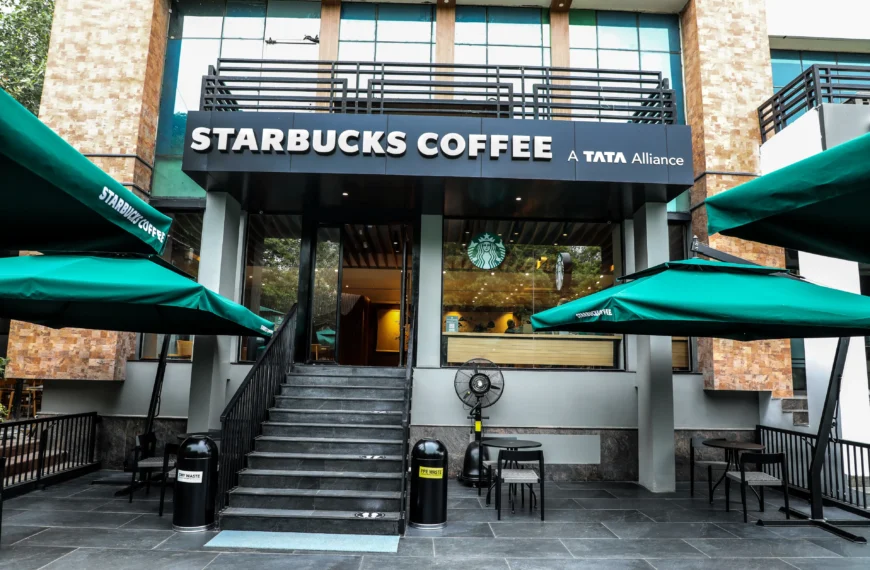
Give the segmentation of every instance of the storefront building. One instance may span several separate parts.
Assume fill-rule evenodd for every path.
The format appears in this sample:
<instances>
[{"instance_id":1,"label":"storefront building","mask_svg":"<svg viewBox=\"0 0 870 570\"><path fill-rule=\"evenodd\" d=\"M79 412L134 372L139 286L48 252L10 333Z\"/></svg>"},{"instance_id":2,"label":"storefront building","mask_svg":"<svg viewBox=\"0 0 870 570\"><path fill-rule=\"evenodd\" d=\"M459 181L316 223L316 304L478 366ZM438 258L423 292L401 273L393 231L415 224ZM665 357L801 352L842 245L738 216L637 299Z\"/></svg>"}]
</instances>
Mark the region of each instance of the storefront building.
<instances>
[{"instance_id":1,"label":"storefront building","mask_svg":"<svg viewBox=\"0 0 870 570\"><path fill-rule=\"evenodd\" d=\"M794 39L779 0L696 0L511 2L378 3L290 0L58 0L40 118L95 162L176 220L164 257L206 285L276 323L297 303L296 361L348 367L415 365L411 439L433 435L447 444L456 471L469 435L469 419L452 386L457 371L469 358L488 358L503 368L507 390L487 414L489 432L533 434L558 452L549 473L564 479L638 480L652 490L667 491L686 476L689 438L722 434L751 436L757 423L775 412L793 422L781 400L791 398L802 373L789 341L742 342L708 339L532 333L529 315L610 286L621 276L668 260L687 258L693 234L714 247L758 263L783 266L787 255L777 248L707 234L703 199L762 174L758 106L813 62L870 63L869 47L836 34ZM145 410L161 340L151 335L69 330L54 331L14 321L9 331L9 377L44 381L44 413L98 410L104 416L106 463L118 466ZM219 414L263 348L259 339L174 337L158 424L165 433L220 428ZM412 319L419 339L413 355L406 348Z\"/></svg>"}]
</instances>

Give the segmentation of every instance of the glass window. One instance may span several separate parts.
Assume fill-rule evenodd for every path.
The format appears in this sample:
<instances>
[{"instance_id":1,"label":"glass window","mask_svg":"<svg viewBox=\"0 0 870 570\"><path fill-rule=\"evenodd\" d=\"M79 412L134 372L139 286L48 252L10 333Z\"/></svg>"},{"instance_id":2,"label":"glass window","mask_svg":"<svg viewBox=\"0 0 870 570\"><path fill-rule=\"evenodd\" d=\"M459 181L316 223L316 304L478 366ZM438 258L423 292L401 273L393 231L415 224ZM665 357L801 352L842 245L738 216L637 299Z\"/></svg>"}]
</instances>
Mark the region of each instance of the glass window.
<instances>
[{"instance_id":1,"label":"glass window","mask_svg":"<svg viewBox=\"0 0 870 570\"><path fill-rule=\"evenodd\" d=\"M182 162L182 156L156 156L152 180L152 197L191 198L205 198L206 191L181 170ZM186 115L183 116L186 123Z\"/></svg>"},{"instance_id":2,"label":"glass window","mask_svg":"<svg viewBox=\"0 0 870 570\"><path fill-rule=\"evenodd\" d=\"M463 6L456 6L456 19L454 58L458 63L479 63L493 65L516 65L539 66L550 64L550 53L548 48L550 42L549 15L547 11L533 8Z\"/></svg>"},{"instance_id":3,"label":"glass window","mask_svg":"<svg viewBox=\"0 0 870 570\"><path fill-rule=\"evenodd\" d=\"M455 16L455 34L454 38L455 44L485 45L487 43L486 8L481 6L457 6Z\"/></svg>"},{"instance_id":4,"label":"glass window","mask_svg":"<svg viewBox=\"0 0 870 570\"><path fill-rule=\"evenodd\" d=\"M787 50L771 50L771 62L774 91L778 91L800 75L802 71L809 69L813 64L830 65L865 65L870 66L870 54L858 53L842 53ZM852 78L851 83L866 84L864 80ZM842 80L833 79L834 83ZM792 121L798 117L792 117Z\"/></svg>"},{"instance_id":5,"label":"glass window","mask_svg":"<svg viewBox=\"0 0 870 570\"><path fill-rule=\"evenodd\" d=\"M321 4L317 2L293 0L270 0L265 21L265 37L277 40L301 40L306 36L314 37L318 35L320 27Z\"/></svg>"},{"instance_id":6,"label":"glass window","mask_svg":"<svg viewBox=\"0 0 870 570\"><path fill-rule=\"evenodd\" d=\"M595 12L591 10L571 10L569 13L569 48L597 48L597 40Z\"/></svg>"},{"instance_id":7,"label":"glass window","mask_svg":"<svg viewBox=\"0 0 870 570\"><path fill-rule=\"evenodd\" d=\"M450 219L444 225L443 266L443 362L448 365L458 365L481 353L502 366L528 368L569 368L617 369L621 367L622 336L566 333L533 333L529 320L532 314L612 286L614 282L613 226L608 224ZM469 251L469 244L481 238L494 245L491 252Z\"/></svg>"},{"instance_id":8,"label":"glass window","mask_svg":"<svg viewBox=\"0 0 870 570\"><path fill-rule=\"evenodd\" d=\"M222 37L227 38L264 38L266 11L266 0L227 0L226 13Z\"/></svg>"},{"instance_id":9,"label":"glass window","mask_svg":"<svg viewBox=\"0 0 870 570\"><path fill-rule=\"evenodd\" d=\"M351 3L342 3L341 7L339 40L375 41L375 23L377 6L373 4Z\"/></svg>"},{"instance_id":10,"label":"glass window","mask_svg":"<svg viewBox=\"0 0 870 570\"><path fill-rule=\"evenodd\" d=\"M170 22L169 38L221 38L225 7L225 0L189 0L182 2L177 2L172 6L173 10Z\"/></svg>"},{"instance_id":11,"label":"glass window","mask_svg":"<svg viewBox=\"0 0 870 570\"><path fill-rule=\"evenodd\" d=\"M432 61L434 45L434 8L430 5L380 4L368 4L346 3L341 6L341 17L339 35L339 59L350 61L369 61L415 63L428 63Z\"/></svg>"},{"instance_id":12,"label":"glass window","mask_svg":"<svg viewBox=\"0 0 870 570\"><path fill-rule=\"evenodd\" d=\"M681 46L679 20L672 15L652 14L640 13L638 19L640 50L651 51L680 52Z\"/></svg>"},{"instance_id":13,"label":"glass window","mask_svg":"<svg viewBox=\"0 0 870 570\"><path fill-rule=\"evenodd\" d=\"M638 50L638 35L637 14L626 12L597 12L598 48L634 50Z\"/></svg>"},{"instance_id":14,"label":"glass window","mask_svg":"<svg viewBox=\"0 0 870 570\"><path fill-rule=\"evenodd\" d=\"M163 259L187 274L193 279L197 279L200 260L200 253L203 219L203 212L165 212L173 221L166 246L162 255ZM171 335L168 356L171 360L192 360L193 336L189 335ZM139 357L146 360L159 358L164 336L156 334L143 334L140 338Z\"/></svg>"},{"instance_id":15,"label":"glass window","mask_svg":"<svg viewBox=\"0 0 870 570\"><path fill-rule=\"evenodd\" d=\"M687 259L690 255L688 249L689 245L688 240L689 230L689 226L688 222L672 222L668 224L669 247L669 260L674 261ZM672 367L674 371L690 371L692 367L691 353L692 341L690 337L680 336L672 336Z\"/></svg>"},{"instance_id":16,"label":"glass window","mask_svg":"<svg viewBox=\"0 0 870 570\"><path fill-rule=\"evenodd\" d=\"M243 305L255 313L278 326L297 299L301 234L301 217L294 215L252 214L248 216L246 246L246 261ZM267 342L259 337L242 337L239 361L255 361Z\"/></svg>"}]
</instances>

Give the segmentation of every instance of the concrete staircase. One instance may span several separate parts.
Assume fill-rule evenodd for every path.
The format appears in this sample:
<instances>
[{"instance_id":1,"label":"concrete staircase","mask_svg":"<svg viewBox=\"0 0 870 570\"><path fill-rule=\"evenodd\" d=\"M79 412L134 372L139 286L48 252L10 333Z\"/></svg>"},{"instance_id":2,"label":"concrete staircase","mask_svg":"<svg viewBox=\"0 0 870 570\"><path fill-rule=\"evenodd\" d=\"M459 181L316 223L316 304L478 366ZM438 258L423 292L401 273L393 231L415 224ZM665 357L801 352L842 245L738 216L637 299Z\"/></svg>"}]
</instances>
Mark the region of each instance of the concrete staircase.
<instances>
[{"instance_id":1,"label":"concrete staircase","mask_svg":"<svg viewBox=\"0 0 870 570\"><path fill-rule=\"evenodd\" d=\"M781 409L783 413L791 413L794 426L809 426L808 403L807 395L796 394L790 398L786 398L781 401Z\"/></svg>"},{"instance_id":2,"label":"concrete staircase","mask_svg":"<svg viewBox=\"0 0 870 570\"><path fill-rule=\"evenodd\" d=\"M239 486L230 492L228 507L221 514L221 529L398 535L401 510L403 430L401 425L404 399L405 374L404 369L307 365L294 367L269 413L269 420L262 424L262 435L257 437L253 452L248 455L247 467L239 473Z\"/></svg>"}]
</instances>

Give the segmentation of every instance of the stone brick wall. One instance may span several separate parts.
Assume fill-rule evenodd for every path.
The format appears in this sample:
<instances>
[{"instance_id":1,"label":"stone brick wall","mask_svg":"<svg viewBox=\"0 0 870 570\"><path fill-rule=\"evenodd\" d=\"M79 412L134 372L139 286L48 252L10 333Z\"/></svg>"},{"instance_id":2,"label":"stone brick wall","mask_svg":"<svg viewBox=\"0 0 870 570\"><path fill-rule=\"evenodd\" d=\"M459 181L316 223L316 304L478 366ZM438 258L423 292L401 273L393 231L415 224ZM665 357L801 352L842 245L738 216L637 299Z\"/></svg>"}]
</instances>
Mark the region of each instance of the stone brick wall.
<instances>
[{"instance_id":1,"label":"stone brick wall","mask_svg":"<svg viewBox=\"0 0 870 570\"><path fill-rule=\"evenodd\" d=\"M147 200L151 182L151 168L154 160L159 103L168 29L169 0L57 0L55 10L39 118L83 154L120 154L124 157L92 157L93 161L122 184L135 186L134 191ZM54 330L27 323L13 322L10 327L7 376L11 378L121 380L125 378L126 360L135 354L135 335L131 333L69 329Z\"/></svg>"},{"instance_id":2,"label":"stone brick wall","mask_svg":"<svg viewBox=\"0 0 870 570\"><path fill-rule=\"evenodd\" d=\"M782 249L718 235L708 236L706 230L706 211L702 204L706 198L752 179L759 173L759 153L760 139L756 108L772 94L771 64L764 2L756 0L690 0L681 14L687 121L692 128L694 168L697 181L691 192L693 211L692 228L694 234L712 247L765 265L782 266L785 260ZM776 397L786 397L792 394L790 347L789 340L743 343L721 339L698 339L699 363L707 389L769 391Z\"/></svg>"}]
</instances>

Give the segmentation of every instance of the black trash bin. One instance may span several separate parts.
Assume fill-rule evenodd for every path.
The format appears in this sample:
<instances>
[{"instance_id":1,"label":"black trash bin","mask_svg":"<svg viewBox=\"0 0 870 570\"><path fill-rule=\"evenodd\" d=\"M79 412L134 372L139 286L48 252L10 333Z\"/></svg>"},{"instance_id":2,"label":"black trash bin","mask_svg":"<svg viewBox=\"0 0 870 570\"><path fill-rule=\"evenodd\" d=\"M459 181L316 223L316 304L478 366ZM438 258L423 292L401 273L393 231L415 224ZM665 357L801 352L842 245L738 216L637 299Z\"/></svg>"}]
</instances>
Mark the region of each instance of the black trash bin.
<instances>
[{"instance_id":1,"label":"black trash bin","mask_svg":"<svg viewBox=\"0 0 870 570\"><path fill-rule=\"evenodd\" d=\"M180 445L177 457L174 496L173 529L180 532L202 532L212 527L215 521L215 501L217 485L218 457L218 449L216 443L206 435L193 434L186 438Z\"/></svg>"},{"instance_id":2,"label":"black trash bin","mask_svg":"<svg viewBox=\"0 0 870 570\"><path fill-rule=\"evenodd\" d=\"M433 439L422 439L415 444L411 451L410 504L409 525L416 528L431 529L443 528L447 519L447 479L448 453L446 448L440 441Z\"/></svg>"}]
</instances>

